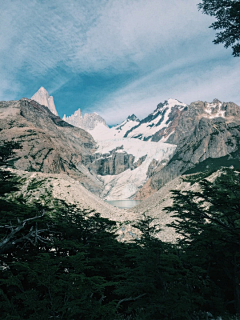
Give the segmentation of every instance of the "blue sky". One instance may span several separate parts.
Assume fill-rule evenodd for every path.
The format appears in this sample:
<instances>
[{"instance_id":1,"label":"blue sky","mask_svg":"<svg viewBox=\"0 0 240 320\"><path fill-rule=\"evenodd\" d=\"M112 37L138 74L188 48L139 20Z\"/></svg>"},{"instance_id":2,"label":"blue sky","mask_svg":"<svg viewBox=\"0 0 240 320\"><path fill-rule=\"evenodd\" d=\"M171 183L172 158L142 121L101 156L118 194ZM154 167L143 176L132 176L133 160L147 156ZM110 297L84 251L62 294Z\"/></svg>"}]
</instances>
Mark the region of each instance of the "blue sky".
<instances>
[{"instance_id":1,"label":"blue sky","mask_svg":"<svg viewBox=\"0 0 240 320\"><path fill-rule=\"evenodd\" d=\"M240 59L231 57L231 49L226 50L222 45L213 45L215 32L207 27L215 20L198 11L197 4L200 0L89 0L0 0L1 7L0 16L0 100L15 100L24 97L30 98L43 85L53 97L59 116L72 114L79 107L83 113L98 112L110 125L122 122L129 114L135 113L139 118L143 118L155 109L157 104L169 98L175 98L183 102L188 103L198 100L211 101L216 98L222 101L232 101L240 105Z\"/></svg>"}]
</instances>

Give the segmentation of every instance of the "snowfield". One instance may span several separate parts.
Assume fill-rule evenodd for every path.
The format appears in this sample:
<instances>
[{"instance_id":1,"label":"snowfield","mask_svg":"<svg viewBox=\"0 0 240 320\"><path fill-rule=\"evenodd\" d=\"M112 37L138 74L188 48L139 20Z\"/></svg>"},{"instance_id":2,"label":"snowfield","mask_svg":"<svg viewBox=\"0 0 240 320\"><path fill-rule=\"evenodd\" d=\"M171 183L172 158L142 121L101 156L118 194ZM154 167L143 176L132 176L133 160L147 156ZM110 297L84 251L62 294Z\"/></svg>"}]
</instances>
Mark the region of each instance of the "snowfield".
<instances>
[{"instance_id":1,"label":"snowfield","mask_svg":"<svg viewBox=\"0 0 240 320\"><path fill-rule=\"evenodd\" d=\"M88 130L88 131L93 137L95 141L99 141L113 139L123 138L126 132L137 125L138 125L139 122L135 121L129 121L125 120L124 122L119 125L118 125L115 127L110 128L102 123L98 123L93 130Z\"/></svg>"},{"instance_id":2,"label":"snowfield","mask_svg":"<svg viewBox=\"0 0 240 320\"><path fill-rule=\"evenodd\" d=\"M138 167L132 170L128 169L117 175L97 176L104 184L104 189L100 197L106 200L121 200L132 199L136 193L143 185L147 179L147 173L149 165L154 159L163 164L166 164L171 157L177 145L175 145L159 142L142 141L142 140L127 138L121 138L123 139L107 140L98 141L98 148L96 153L108 153L112 150L118 147L124 147L116 152L126 152L135 156L135 163L142 157L146 155L145 161Z\"/></svg>"}]
</instances>

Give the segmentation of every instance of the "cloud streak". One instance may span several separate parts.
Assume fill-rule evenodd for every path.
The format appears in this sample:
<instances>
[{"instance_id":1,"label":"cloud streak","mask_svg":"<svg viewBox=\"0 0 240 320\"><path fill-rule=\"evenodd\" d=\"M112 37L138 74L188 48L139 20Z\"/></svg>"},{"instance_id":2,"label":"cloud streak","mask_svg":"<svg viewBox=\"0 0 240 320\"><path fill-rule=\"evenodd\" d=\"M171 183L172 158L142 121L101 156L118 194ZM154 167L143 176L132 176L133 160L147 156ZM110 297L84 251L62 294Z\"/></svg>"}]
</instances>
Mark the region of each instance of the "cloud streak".
<instances>
[{"instance_id":1,"label":"cloud streak","mask_svg":"<svg viewBox=\"0 0 240 320\"><path fill-rule=\"evenodd\" d=\"M173 67L171 70L167 69L164 70L160 69L147 76L147 80L145 79L138 80L109 96L98 106L100 115L104 117L108 123L113 124L123 120L128 116L130 112L135 113L140 119L151 113L158 103L170 98L175 98L185 103L189 104L194 101L199 100L207 101L211 102L215 97L224 102L231 101L240 104L240 97L237 89L240 85L238 62L236 60L229 64L224 64L223 60L221 65L216 64L212 66L207 71L200 65L196 68Z\"/></svg>"},{"instance_id":2,"label":"cloud streak","mask_svg":"<svg viewBox=\"0 0 240 320\"><path fill-rule=\"evenodd\" d=\"M180 42L190 39L203 31L209 23L208 19L202 18L198 24L196 18L199 14L196 9L196 1L189 0L181 1L177 0L170 2L155 0L148 2L142 0L100 1L48 1L27 0L23 1L13 0L4 4L1 16L1 30L5 30L1 36L2 57L8 58L9 48L12 48L12 66L20 67L26 62L29 67L29 71L43 73L61 63L76 71L95 71L104 70L110 67L121 68L127 68L131 65L141 66L143 59L149 60L149 57L164 53L173 41L172 50Z\"/></svg>"},{"instance_id":3,"label":"cloud streak","mask_svg":"<svg viewBox=\"0 0 240 320\"><path fill-rule=\"evenodd\" d=\"M23 92L30 97L40 86L45 84L52 95L71 87L71 79L78 77L84 79L84 75L92 76L92 87L100 90L94 75L111 77L128 73L131 80L126 84L118 85L115 90L106 88L97 94L98 100L89 107L97 107L96 111L106 116L110 123L121 119L120 113L132 107L140 117L145 113L144 108L152 108L161 100L174 95L179 99L184 98L187 103L193 95L208 97L209 85L214 91L214 96L221 94L225 79L234 86L238 83L235 71L240 67L232 60L230 52L211 44L215 33L208 28L213 19L198 12L197 7L198 0L174 0L170 1L160 0L88 0L53 0L49 1L37 0L12 0L1 3L0 20L0 43L0 80L3 85L0 91L0 99L18 98ZM68 101L63 100L61 105L59 101L59 113L72 113L77 106L68 102L68 112L62 109ZM224 92L226 97L233 95L240 102L240 94L234 94L234 89L226 84ZM227 78L231 73L235 78ZM227 76L218 76L226 72ZM85 87L79 84L79 90ZM210 86L209 78L214 85Z\"/></svg>"}]
</instances>

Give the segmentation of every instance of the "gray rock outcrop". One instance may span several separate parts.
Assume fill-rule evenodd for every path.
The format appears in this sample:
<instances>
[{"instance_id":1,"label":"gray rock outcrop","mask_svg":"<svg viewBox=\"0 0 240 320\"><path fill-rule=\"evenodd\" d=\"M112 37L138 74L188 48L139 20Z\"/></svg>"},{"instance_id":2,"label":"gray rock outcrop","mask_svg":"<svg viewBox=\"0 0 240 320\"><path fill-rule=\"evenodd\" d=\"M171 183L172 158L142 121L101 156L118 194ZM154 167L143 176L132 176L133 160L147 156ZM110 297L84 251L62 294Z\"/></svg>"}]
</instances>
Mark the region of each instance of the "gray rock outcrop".
<instances>
[{"instance_id":1,"label":"gray rock outcrop","mask_svg":"<svg viewBox=\"0 0 240 320\"><path fill-rule=\"evenodd\" d=\"M133 167L134 157L134 156L125 152L119 152L116 150L114 150L107 154L102 154L96 153L93 158L93 155L91 164L89 164L88 168L92 171L99 175L103 176L106 175L115 175L119 174L123 172L129 168Z\"/></svg>"}]
</instances>

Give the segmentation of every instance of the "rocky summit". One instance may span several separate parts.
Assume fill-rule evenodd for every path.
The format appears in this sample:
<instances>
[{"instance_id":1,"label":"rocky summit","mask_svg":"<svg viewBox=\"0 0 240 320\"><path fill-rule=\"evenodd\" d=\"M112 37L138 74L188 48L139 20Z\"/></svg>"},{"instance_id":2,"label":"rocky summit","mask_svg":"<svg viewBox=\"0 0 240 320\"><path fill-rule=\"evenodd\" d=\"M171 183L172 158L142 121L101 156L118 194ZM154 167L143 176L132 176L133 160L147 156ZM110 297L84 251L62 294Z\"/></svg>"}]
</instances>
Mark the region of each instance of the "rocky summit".
<instances>
[{"instance_id":1,"label":"rocky summit","mask_svg":"<svg viewBox=\"0 0 240 320\"><path fill-rule=\"evenodd\" d=\"M58 115L54 102L53 96L49 96L49 94L45 88L43 87L41 87L32 97L31 99L37 102L42 105L46 106L54 115L58 116Z\"/></svg>"}]
</instances>

